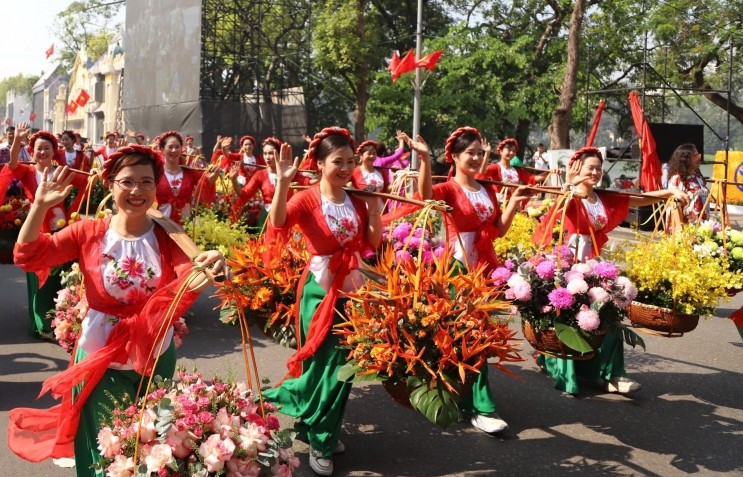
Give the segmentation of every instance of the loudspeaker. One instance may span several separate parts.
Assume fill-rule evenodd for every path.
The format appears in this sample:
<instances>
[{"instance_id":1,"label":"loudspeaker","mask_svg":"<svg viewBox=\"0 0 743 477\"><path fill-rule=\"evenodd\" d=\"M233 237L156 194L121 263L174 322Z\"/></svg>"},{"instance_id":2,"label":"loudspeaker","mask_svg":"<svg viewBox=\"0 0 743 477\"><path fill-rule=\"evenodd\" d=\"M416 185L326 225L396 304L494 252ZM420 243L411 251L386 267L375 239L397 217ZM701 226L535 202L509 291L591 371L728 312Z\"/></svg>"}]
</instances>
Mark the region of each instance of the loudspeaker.
<instances>
[{"instance_id":1,"label":"loudspeaker","mask_svg":"<svg viewBox=\"0 0 743 477\"><path fill-rule=\"evenodd\" d=\"M656 146L659 158L663 164L669 161L673 152L679 145L687 143L693 143L700 152L704 153L704 126L700 125L680 124L672 124L650 123L650 128L656 142Z\"/></svg>"}]
</instances>

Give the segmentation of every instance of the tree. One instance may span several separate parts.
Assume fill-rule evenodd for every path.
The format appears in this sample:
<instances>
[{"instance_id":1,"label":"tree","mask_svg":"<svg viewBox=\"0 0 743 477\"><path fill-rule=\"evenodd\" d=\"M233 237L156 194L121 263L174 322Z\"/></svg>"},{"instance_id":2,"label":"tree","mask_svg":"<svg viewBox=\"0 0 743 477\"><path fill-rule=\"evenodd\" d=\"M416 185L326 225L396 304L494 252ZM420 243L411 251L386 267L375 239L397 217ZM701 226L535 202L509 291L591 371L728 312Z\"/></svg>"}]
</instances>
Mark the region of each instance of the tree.
<instances>
[{"instance_id":1,"label":"tree","mask_svg":"<svg viewBox=\"0 0 743 477\"><path fill-rule=\"evenodd\" d=\"M576 0L571 16L567 47L567 62L559 99L559 103L552 115L552 122L549 128L551 142L550 149L566 149L570 147L570 127L572 123L573 106L576 100L579 64L579 48L582 23L586 5L586 0Z\"/></svg>"},{"instance_id":2,"label":"tree","mask_svg":"<svg viewBox=\"0 0 743 477\"><path fill-rule=\"evenodd\" d=\"M7 93L10 91L15 91L15 93L30 96L32 91L33 86L39 79L39 75L32 75L28 76L21 74L14 76L5 78L0 81L0 109L4 109L7 104Z\"/></svg>"},{"instance_id":3,"label":"tree","mask_svg":"<svg viewBox=\"0 0 743 477\"><path fill-rule=\"evenodd\" d=\"M729 109L731 114L739 123L743 124L743 108L736 94L728 104L727 95L718 91L728 89L728 74L731 67L733 80L732 89L737 92L741 85L741 60L743 60L740 50L743 45L743 0L734 0L711 2L698 2L691 0L669 0L659 3L649 12L647 24L659 48L655 50L654 60L656 64L666 64L670 66L668 74L672 85L705 90L704 97L723 110ZM732 44L735 53L731 65L729 57L729 48Z\"/></svg>"},{"instance_id":4,"label":"tree","mask_svg":"<svg viewBox=\"0 0 743 477\"><path fill-rule=\"evenodd\" d=\"M58 52L58 60L66 72L70 70L79 51L85 51L88 57L95 60L105 53L108 45L108 41L113 37L113 32L119 27L111 28L110 22L117 13L124 1L96 0L85 0L81 1L74 1L64 10L60 12L55 22L53 32L62 45Z\"/></svg>"}]
</instances>

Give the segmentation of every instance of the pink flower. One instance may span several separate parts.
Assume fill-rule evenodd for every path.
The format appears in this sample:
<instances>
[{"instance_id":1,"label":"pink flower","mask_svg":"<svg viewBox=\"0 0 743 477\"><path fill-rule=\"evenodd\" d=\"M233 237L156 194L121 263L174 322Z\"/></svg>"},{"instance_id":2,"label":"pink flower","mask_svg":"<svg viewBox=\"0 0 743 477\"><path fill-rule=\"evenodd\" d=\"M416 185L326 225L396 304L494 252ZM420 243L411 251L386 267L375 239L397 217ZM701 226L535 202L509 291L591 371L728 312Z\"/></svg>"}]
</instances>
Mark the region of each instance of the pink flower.
<instances>
[{"instance_id":1,"label":"pink flower","mask_svg":"<svg viewBox=\"0 0 743 477\"><path fill-rule=\"evenodd\" d=\"M433 253L436 258L440 258L444 253L445 252L445 248L443 246L439 246L434 249Z\"/></svg>"},{"instance_id":2,"label":"pink flower","mask_svg":"<svg viewBox=\"0 0 743 477\"><path fill-rule=\"evenodd\" d=\"M589 288L587 283L582 279L574 279L567 283L566 287L573 295L582 294L586 293Z\"/></svg>"},{"instance_id":3,"label":"pink flower","mask_svg":"<svg viewBox=\"0 0 743 477\"><path fill-rule=\"evenodd\" d=\"M615 265L609 262L598 262L594 269L594 273L598 276L602 278L610 279L614 280L618 277L619 273Z\"/></svg>"},{"instance_id":4,"label":"pink flower","mask_svg":"<svg viewBox=\"0 0 743 477\"><path fill-rule=\"evenodd\" d=\"M157 438L157 432L155 426L157 415L150 408L146 408L144 412L140 421L138 424L140 427L140 442L145 443L149 443L153 441Z\"/></svg>"},{"instance_id":5,"label":"pink flower","mask_svg":"<svg viewBox=\"0 0 743 477\"><path fill-rule=\"evenodd\" d=\"M588 296L591 303L597 302L602 303L606 303L609 298L609 294L604 288L600 287L593 287L588 290Z\"/></svg>"},{"instance_id":6,"label":"pink flower","mask_svg":"<svg viewBox=\"0 0 743 477\"><path fill-rule=\"evenodd\" d=\"M235 449L235 444L230 438L222 440L219 434L212 434L199 448L199 454L204 460L204 464L209 472L216 472L222 470L226 461L231 458Z\"/></svg>"},{"instance_id":7,"label":"pink flower","mask_svg":"<svg viewBox=\"0 0 743 477\"><path fill-rule=\"evenodd\" d=\"M625 297L630 302L636 298L638 291L635 285L628 278L623 276L619 276L616 280L616 284L623 289Z\"/></svg>"},{"instance_id":8,"label":"pink flower","mask_svg":"<svg viewBox=\"0 0 743 477\"><path fill-rule=\"evenodd\" d=\"M600 318L597 312L589 308L585 305L581 305L581 310L576 314L576 319L580 328L586 331L590 332L596 330L600 325Z\"/></svg>"},{"instance_id":9,"label":"pink flower","mask_svg":"<svg viewBox=\"0 0 743 477\"><path fill-rule=\"evenodd\" d=\"M121 449L121 438L115 434L112 429L108 427L104 427L99 432L97 437L98 443L98 448L101 452L101 456L108 458L112 458L120 453Z\"/></svg>"},{"instance_id":10,"label":"pink flower","mask_svg":"<svg viewBox=\"0 0 743 477\"><path fill-rule=\"evenodd\" d=\"M276 463L271 468L271 475L281 477L291 477L293 474L292 469L289 465Z\"/></svg>"},{"instance_id":11,"label":"pink flower","mask_svg":"<svg viewBox=\"0 0 743 477\"><path fill-rule=\"evenodd\" d=\"M574 303L574 298L572 294L565 288L559 287L553 290L548 294L548 298L551 305L556 309L567 309L571 307Z\"/></svg>"},{"instance_id":12,"label":"pink flower","mask_svg":"<svg viewBox=\"0 0 743 477\"><path fill-rule=\"evenodd\" d=\"M406 262L412 260L412 256L408 251L404 250L400 250L396 252L396 260L399 262Z\"/></svg>"},{"instance_id":13,"label":"pink flower","mask_svg":"<svg viewBox=\"0 0 743 477\"><path fill-rule=\"evenodd\" d=\"M593 267L587 263L577 263L572 266L571 270L576 271L584 275L590 275L593 271Z\"/></svg>"},{"instance_id":14,"label":"pink flower","mask_svg":"<svg viewBox=\"0 0 743 477\"><path fill-rule=\"evenodd\" d=\"M248 424L240 427L238 431L237 442L239 447L246 452L249 457L253 457L257 456L259 452L265 451L268 440L265 434L265 430L259 426L252 424Z\"/></svg>"},{"instance_id":15,"label":"pink flower","mask_svg":"<svg viewBox=\"0 0 743 477\"><path fill-rule=\"evenodd\" d=\"M115 456L113 461L108 466L106 470L106 477L130 477L134 475L135 467L134 460L130 457L126 457L120 454Z\"/></svg>"},{"instance_id":16,"label":"pink flower","mask_svg":"<svg viewBox=\"0 0 743 477\"><path fill-rule=\"evenodd\" d=\"M541 308L542 313L548 313L552 311L553 309L551 306L547 305L546 305Z\"/></svg>"},{"instance_id":17,"label":"pink flower","mask_svg":"<svg viewBox=\"0 0 743 477\"><path fill-rule=\"evenodd\" d=\"M292 469L296 469L300 466L300 462L298 457L296 457L292 448L279 448L278 450L279 456L279 460L287 463Z\"/></svg>"},{"instance_id":18,"label":"pink flower","mask_svg":"<svg viewBox=\"0 0 743 477\"><path fill-rule=\"evenodd\" d=\"M535 269L537 274L540 278L545 280L554 278L555 274L555 263L549 260L544 260L537 265Z\"/></svg>"},{"instance_id":19,"label":"pink flower","mask_svg":"<svg viewBox=\"0 0 743 477\"><path fill-rule=\"evenodd\" d=\"M244 460L232 457L229 461L226 462L226 467L228 470L227 477L257 477L260 475L262 468L258 462L251 460Z\"/></svg>"},{"instance_id":20,"label":"pink flower","mask_svg":"<svg viewBox=\"0 0 743 477\"><path fill-rule=\"evenodd\" d=\"M573 280L580 279L580 280L584 280L584 276L583 274L579 272L574 270L570 270L564 274L564 279L566 283L568 283Z\"/></svg>"},{"instance_id":21,"label":"pink flower","mask_svg":"<svg viewBox=\"0 0 743 477\"><path fill-rule=\"evenodd\" d=\"M145 459L145 463L147 466L147 472L156 472L163 468L170 463L173 457L171 447L166 444L158 444L153 446L149 454Z\"/></svg>"},{"instance_id":22,"label":"pink flower","mask_svg":"<svg viewBox=\"0 0 743 477\"><path fill-rule=\"evenodd\" d=\"M188 457L192 451L194 443L191 435L187 429L179 430L174 426L171 426L166 433L166 442L170 447L174 456L181 459Z\"/></svg>"},{"instance_id":23,"label":"pink flower","mask_svg":"<svg viewBox=\"0 0 743 477\"><path fill-rule=\"evenodd\" d=\"M503 267L498 267L492 272L491 277L493 280L495 286L500 286L506 283L513 273L507 268Z\"/></svg>"},{"instance_id":24,"label":"pink flower","mask_svg":"<svg viewBox=\"0 0 743 477\"><path fill-rule=\"evenodd\" d=\"M397 240L401 242L405 241L409 235L412 229L412 224L405 222L401 222L393 229L393 237Z\"/></svg>"},{"instance_id":25,"label":"pink flower","mask_svg":"<svg viewBox=\"0 0 743 477\"><path fill-rule=\"evenodd\" d=\"M125 257L120 263L121 270L125 272L129 277L134 279L141 278L145 277L145 268L143 263L139 261L136 257Z\"/></svg>"},{"instance_id":26,"label":"pink flower","mask_svg":"<svg viewBox=\"0 0 743 477\"><path fill-rule=\"evenodd\" d=\"M521 281L516 283L512 290L515 300L523 302L528 302L532 297L532 291L531 287L527 281Z\"/></svg>"}]
</instances>

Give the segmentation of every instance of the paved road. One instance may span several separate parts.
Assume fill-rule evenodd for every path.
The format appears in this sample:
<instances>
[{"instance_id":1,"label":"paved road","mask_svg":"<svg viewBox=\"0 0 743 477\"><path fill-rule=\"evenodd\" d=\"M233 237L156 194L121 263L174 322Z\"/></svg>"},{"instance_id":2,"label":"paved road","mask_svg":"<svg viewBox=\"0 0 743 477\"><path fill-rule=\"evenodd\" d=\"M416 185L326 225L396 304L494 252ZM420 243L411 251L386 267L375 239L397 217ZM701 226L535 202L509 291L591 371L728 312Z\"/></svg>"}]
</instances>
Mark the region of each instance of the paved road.
<instances>
[{"instance_id":1,"label":"paved road","mask_svg":"<svg viewBox=\"0 0 743 477\"><path fill-rule=\"evenodd\" d=\"M681 338L669 339L646 335L647 352L627 350L626 357L629 374L645 387L632 398L607 394L586 385L578 398L566 397L552 387L551 379L540 373L531 358L508 366L520 378L516 380L492 370L491 383L502 415L512 427L500 436L492 437L463 424L444 430L435 428L417 414L394 403L379 385L357 386L352 391L342 437L349 450L335 460L336 476L505 476L562 475L672 476L690 474L701 476L742 476L743 468L743 345L731 321L716 316L700 323L699 329ZM48 397L33 404L43 379L66 367L68 356L59 346L31 339L26 333L25 277L15 266L0 266L0 302L4 311L0 323L0 426L7 429L7 412L18 405L50 405ZM192 309L191 332L179 354L179 362L187 367L197 366L204 374L244 373L238 331L216 321L215 301L204 295ZM74 476L73 470L57 468L50 462L31 464L18 459L8 449L4 432L0 438L0 465L9 476ZM275 381L283 375L285 360L291 353L256 332L256 354L261 375ZM313 476L307 464L306 444L294 444L304 463L297 475ZM720 307L719 316L726 316L743 304L743 295ZM528 344L524 344L524 358L532 352Z\"/></svg>"}]
</instances>

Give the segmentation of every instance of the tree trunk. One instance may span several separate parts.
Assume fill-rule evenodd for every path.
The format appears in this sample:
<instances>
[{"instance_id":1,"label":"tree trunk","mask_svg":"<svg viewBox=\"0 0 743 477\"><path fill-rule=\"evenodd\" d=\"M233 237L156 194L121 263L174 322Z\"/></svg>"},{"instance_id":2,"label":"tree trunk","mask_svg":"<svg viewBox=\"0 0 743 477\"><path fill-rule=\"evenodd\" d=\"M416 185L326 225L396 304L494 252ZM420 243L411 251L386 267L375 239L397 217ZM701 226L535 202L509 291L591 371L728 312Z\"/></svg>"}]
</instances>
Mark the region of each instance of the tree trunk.
<instances>
[{"instance_id":1,"label":"tree trunk","mask_svg":"<svg viewBox=\"0 0 743 477\"><path fill-rule=\"evenodd\" d=\"M519 144L519 149L517 152L517 156L521 158L524 164L528 163L527 162L527 153L526 149L531 123L530 119L519 119L517 123L515 138L516 138Z\"/></svg>"},{"instance_id":2,"label":"tree trunk","mask_svg":"<svg viewBox=\"0 0 743 477\"><path fill-rule=\"evenodd\" d=\"M571 15L568 42L568 54L566 71L561 88L559 104L552 114L552 122L548 129L550 140L550 149L570 149L570 133L572 118L572 113L577 94L577 79L579 67L579 47L582 21L584 16L586 0L577 0Z\"/></svg>"}]
</instances>

